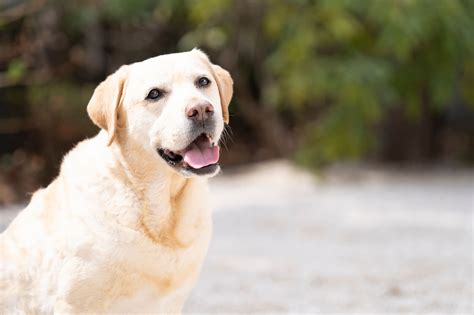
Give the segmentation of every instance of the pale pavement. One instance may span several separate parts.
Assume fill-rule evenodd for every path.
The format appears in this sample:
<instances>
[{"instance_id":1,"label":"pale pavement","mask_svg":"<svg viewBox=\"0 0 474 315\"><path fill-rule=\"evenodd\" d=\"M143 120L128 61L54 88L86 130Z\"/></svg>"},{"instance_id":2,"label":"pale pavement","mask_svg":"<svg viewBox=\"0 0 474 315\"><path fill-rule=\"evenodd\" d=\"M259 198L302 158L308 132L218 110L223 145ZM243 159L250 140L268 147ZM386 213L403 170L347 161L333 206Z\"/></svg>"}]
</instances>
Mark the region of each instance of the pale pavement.
<instances>
[{"instance_id":1,"label":"pale pavement","mask_svg":"<svg viewBox=\"0 0 474 315\"><path fill-rule=\"evenodd\" d=\"M400 171L374 168L339 167L329 170L323 178L317 178L292 166L286 162L277 161L225 172L210 182L215 202L213 238L200 280L185 308L186 313L248 313L401 314L473 314L473 216L474 170L416 169ZM0 231L18 210L11 206L9 211L0 211Z\"/></svg>"}]
</instances>

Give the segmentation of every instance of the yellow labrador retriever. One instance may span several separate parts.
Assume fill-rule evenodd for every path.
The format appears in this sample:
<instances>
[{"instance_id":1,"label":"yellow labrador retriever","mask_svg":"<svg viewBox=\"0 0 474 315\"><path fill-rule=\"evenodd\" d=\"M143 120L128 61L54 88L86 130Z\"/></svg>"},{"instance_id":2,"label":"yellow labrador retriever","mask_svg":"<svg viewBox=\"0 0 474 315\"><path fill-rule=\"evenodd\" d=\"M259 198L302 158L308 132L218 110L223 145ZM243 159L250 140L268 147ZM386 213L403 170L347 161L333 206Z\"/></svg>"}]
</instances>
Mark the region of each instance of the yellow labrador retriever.
<instances>
[{"instance_id":1,"label":"yellow labrador retriever","mask_svg":"<svg viewBox=\"0 0 474 315\"><path fill-rule=\"evenodd\" d=\"M64 157L59 175L49 186L36 192L30 203L0 237L0 314L101 313L179 313L198 276L209 242L212 228L208 198L207 177L215 175L219 170L219 152L218 141L229 118L227 109L233 93L231 77L227 71L211 63L204 53L195 49L189 52L164 55L122 67L97 87L87 107L88 113L93 122L102 129L97 136L80 143Z\"/></svg>"}]
</instances>

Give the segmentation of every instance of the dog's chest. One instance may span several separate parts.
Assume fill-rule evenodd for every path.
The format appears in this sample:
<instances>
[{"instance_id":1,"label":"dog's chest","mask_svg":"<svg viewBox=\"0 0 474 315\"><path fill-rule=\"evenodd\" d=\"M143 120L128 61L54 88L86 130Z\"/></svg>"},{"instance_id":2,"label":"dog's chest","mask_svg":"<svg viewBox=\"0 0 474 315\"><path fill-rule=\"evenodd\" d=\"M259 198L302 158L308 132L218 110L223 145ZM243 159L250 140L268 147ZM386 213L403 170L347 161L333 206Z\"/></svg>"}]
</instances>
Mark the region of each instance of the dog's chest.
<instances>
[{"instance_id":1,"label":"dog's chest","mask_svg":"<svg viewBox=\"0 0 474 315\"><path fill-rule=\"evenodd\" d=\"M206 253L209 239L209 231L203 231L199 238L194 241L191 246L184 248L174 249L170 252L161 250L157 256L150 259L143 257L138 261L130 261L128 266L121 275L117 275L116 279L120 279L115 287L122 291L110 304L107 310L109 312L123 312L140 310L141 312L166 313L179 313L200 272L201 266Z\"/></svg>"}]
</instances>

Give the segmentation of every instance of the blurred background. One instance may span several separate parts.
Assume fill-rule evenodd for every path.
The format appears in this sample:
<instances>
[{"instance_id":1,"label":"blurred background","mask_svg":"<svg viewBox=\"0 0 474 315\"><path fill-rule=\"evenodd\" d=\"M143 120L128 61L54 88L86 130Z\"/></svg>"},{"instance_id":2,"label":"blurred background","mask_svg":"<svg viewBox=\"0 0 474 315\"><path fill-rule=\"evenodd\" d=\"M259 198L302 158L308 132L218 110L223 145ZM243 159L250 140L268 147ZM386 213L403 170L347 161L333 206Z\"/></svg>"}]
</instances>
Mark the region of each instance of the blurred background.
<instances>
[{"instance_id":1,"label":"blurred background","mask_svg":"<svg viewBox=\"0 0 474 315\"><path fill-rule=\"evenodd\" d=\"M230 71L235 81L235 96L231 106L232 140L225 144L229 153L223 155L225 166L285 157L311 168L318 168L340 161L358 161L419 163L434 162L471 164L474 157L474 0L309 1L153 0L107 0L93 1L1 0L0 9L0 203L23 200L26 192L48 183L57 173L60 159L75 143L97 131L86 115L85 108L95 86L120 65L142 60L157 55L200 47L208 53L212 60Z\"/></svg>"},{"instance_id":2,"label":"blurred background","mask_svg":"<svg viewBox=\"0 0 474 315\"><path fill-rule=\"evenodd\" d=\"M411 258L436 260L444 247L447 260L438 269L417 263L421 271L440 275L458 263L457 275L443 274L454 282L413 310L464 311L472 307L472 209L474 146L474 0L278 0L100 0L90 1L30 0L0 0L0 206L25 202L33 191L57 175L62 156L80 140L94 135L98 130L88 119L85 108L95 86L119 66L161 54L200 48L209 54L211 60L229 70L233 76L235 93L230 107L232 138L225 143L222 163L228 175L214 182L221 197L235 189L251 200L232 216L216 213L218 241L211 248L209 265L223 274L204 276L216 279L228 279L229 272L236 277L231 280L248 284L230 288L233 298L203 306L206 294L229 289L228 283L206 281L199 291L203 296L189 305L194 311L316 311L314 304L330 305L325 310L348 311L359 302L360 310L410 310L410 304L397 304L406 292L417 293L419 302L439 279L404 288L396 281L402 269L393 260L405 265L410 278ZM288 228L288 223L307 229L307 248L294 230L284 234L288 251L300 249L307 254L323 247L331 258L347 262L355 259L360 264L328 271L334 260L323 260L311 270L298 268L306 258L296 255L295 266L278 265L273 274L266 271L280 260L278 253L268 253L268 260L251 260L271 245L274 238ZM341 274L361 276L360 270L379 259L395 269L384 280L373 275L341 281ZM244 309L241 298L250 299L264 296L279 284L295 293L291 299L286 291L271 291L280 297ZM226 247L246 253L242 264L257 267L237 271L225 256ZM354 291L328 291L324 284L335 280L355 284ZM390 297L397 299L392 309L381 303L377 309L366 295L358 296L371 291L377 299ZM372 243L371 235L378 235L381 242L405 234L405 240L387 247L386 256L381 257L385 243ZM359 225L361 213L379 218L388 230L384 232L374 224ZM242 225L255 249L252 254L233 237L242 234ZM329 181L318 184L305 176L322 169ZM261 244L253 233L266 229L269 242ZM243 165L275 159L260 168L241 169ZM268 287L252 289L254 279L268 279ZM292 207L306 209L304 218L293 217ZM216 203L221 209L237 209L221 198ZM324 233L333 225L341 227L339 236ZM364 292L366 281L383 284ZM267 187L257 199L246 186L256 190ZM332 293L328 296L310 292L310 288ZM353 170L338 165L366 165ZM383 209L395 216L379 217ZM404 256L397 249L412 248ZM421 248L409 247L418 241ZM429 247L433 242L442 247ZM229 223L231 219L243 225ZM413 216L427 219L413 220Z\"/></svg>"}]
</instances>

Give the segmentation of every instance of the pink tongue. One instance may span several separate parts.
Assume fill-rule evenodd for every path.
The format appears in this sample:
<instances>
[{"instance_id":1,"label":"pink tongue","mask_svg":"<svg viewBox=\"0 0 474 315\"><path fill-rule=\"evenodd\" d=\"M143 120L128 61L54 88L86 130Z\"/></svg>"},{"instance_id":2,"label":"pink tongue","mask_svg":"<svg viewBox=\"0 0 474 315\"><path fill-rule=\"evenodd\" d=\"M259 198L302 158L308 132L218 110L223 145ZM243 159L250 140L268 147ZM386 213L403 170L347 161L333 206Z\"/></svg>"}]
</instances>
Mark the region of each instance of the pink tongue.
<instances>
[{"instance_id":1,"label":"pink tongue","mask_svg":"<svg viewBox=\"0 0 474 315\"><path fill-rule=\"evenodd\" d=\"M193 168L197 169L213 164L217 163L219 159L219 147L217 146L210 147L210 143L207 141L201 141L197 140L191 144L186 148L186 152L184 154L184 161Z\"/></svg>"}]
</instances>

